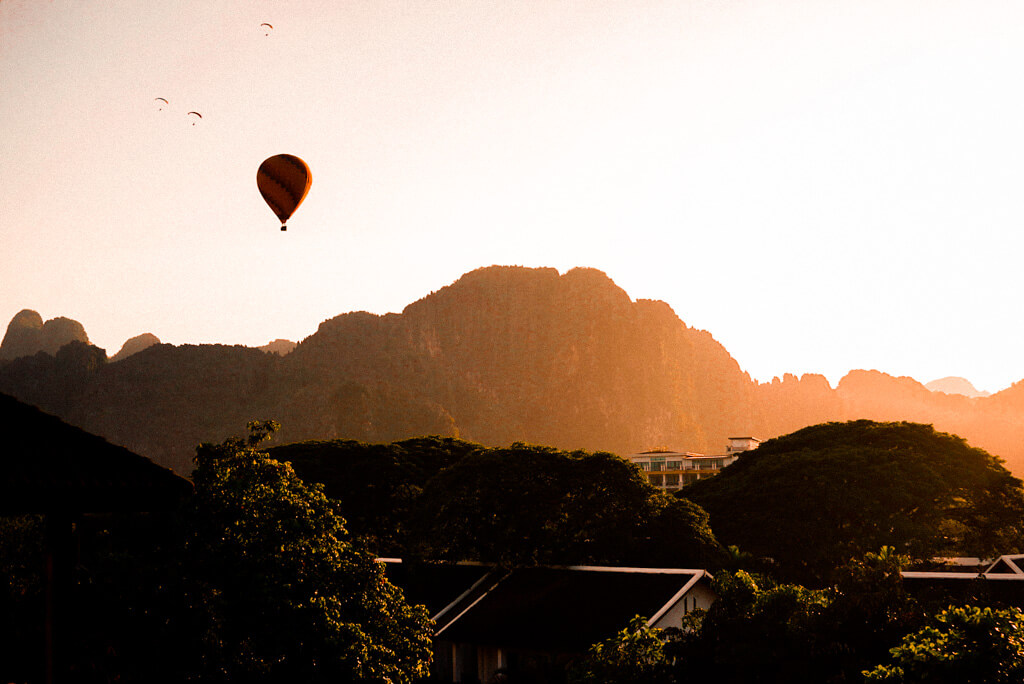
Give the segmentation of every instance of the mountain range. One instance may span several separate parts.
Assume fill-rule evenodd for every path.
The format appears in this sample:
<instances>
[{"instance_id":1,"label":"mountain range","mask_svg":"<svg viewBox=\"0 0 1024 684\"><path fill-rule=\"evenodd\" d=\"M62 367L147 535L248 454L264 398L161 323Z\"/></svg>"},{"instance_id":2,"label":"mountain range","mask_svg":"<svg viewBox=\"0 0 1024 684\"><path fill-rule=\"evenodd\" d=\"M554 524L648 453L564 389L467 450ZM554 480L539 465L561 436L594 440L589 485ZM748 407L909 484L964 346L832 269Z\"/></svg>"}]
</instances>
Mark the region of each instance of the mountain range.
<instances>
[{"instance_id":1,"label":"mountain range","mask_svg":"<svg viewBox=\"0 0 1024 684\"><path fill-rule=\"evenodd\" d=\"M108 359L105 351L89 344L83 327L61 323L75 333L58 349L39 347L43 322L36 312L22 312L12 320L0 351L0 390L185 474L197 444L243 433L248 420L272 418L281 422L280 441L345 438L382 443L427 434L452 436L501 447L515 441L627 454L657 446L717 454L733 436L775 437L812 424L863 418L931 423L1003 458L1015 475L1024 475L1024 448L1016 437L1024 426L1024 382L992 395L971 397L945 390L933 392L915 380L871 370L852 371L833 388L822 375L784 376L769 383L754 382L709 332L688 327L665 302L631 298L600 270L577 268L560 275L556 269L495 266L476 270L394 314L346 313L321 323L317 332L295 345L278 340L262 349L222 345L168 345L140 335L131 352Z\"/></svg>"}]
</instances>

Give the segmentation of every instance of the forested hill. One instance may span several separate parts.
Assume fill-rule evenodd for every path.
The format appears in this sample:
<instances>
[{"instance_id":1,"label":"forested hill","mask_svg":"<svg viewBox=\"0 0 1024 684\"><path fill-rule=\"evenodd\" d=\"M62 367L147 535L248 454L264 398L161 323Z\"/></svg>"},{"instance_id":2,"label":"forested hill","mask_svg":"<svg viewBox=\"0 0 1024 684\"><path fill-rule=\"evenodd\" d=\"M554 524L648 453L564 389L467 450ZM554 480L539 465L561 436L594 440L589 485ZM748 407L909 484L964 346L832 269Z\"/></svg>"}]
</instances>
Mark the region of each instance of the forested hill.
<instances>
[{"instance_id":1,"label":"forested hill","mask_svg":"<svg viewBox=\"0 0 1024 684\"><path fill-rule=\"evenodd\" d=\"M240 433L248 419L272 417L284 424L279 441L345 438L383 443L425 434L454 435L487 445L504 446L513 441L628 453L656 446L717 453L731 436L773 437L819 422L865 418L931 423L1005 458L1016 473L1024 472L1024 449L1013 438L1024 426L1024 384L983 399L932 393L915 381L862 370L849 374L835 389L821 376L786 377L770 384L756 384L708 332L687 327L663 301L633 300L600 271L492 267L480 269L406 307L401 314L348 313L328 320L284 357L241 346L156 344L115 363L102 351L77 340L53 355L43 352L0 363L0 392L8 393L180 471L188 471L195 444Z\"/></svg>"}]
</instances>

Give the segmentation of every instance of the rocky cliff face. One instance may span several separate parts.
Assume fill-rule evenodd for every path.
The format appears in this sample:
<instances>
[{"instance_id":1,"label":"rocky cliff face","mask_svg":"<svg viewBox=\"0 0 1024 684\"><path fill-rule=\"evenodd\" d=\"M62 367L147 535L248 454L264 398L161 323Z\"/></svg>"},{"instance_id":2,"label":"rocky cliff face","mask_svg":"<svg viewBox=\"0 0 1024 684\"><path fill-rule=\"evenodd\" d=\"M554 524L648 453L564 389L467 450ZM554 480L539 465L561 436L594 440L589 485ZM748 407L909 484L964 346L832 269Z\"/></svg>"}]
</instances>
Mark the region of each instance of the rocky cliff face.
<instances>
[{"instance_id":1,"label":"rocky cliff face","mask_svg":"<svg viewBox=\"0 0 1024 684\"><path fill-rule=\"evenodd\" d=\"M986 399L932 392L910 378L897 378L875 371L854 371L833 389L822 375L786 376L771 383L755 383L708 332L688 328L665 302L633 300L600 271L492 267L470 272L451 285L412 304L400 314L347 313L326 321L284 357L240 346L155 344L116 363L107 363L103 351L79 342L54 355L38 354L0 363L0 389L181 472L188 472L196 444L242 433L248 420L272 417L283 424L280 442L341 437L383 443L432 433L500 446L513 441L629 453L660 445L707 453L719 452L730 436L774 437L814 423L862 418L927 422L1007 459L1009 468L1024 474L1024 448L1016 437L1024 427L1024 382ZM40 327L26 316L20 327Z\"/></svg>"},{"instance_id":2,"label":"rocky cliff face","mask_svg":"<svg viewBox=\"0 0 1024 684\"><path fill-rule=\"evenodd\" d=\"M655 444L686 443L693 449L709 449L723 444L727 432L748 429L749 378L709 334L687 328L663 302L634 302L602 272L579 268L560 276L556 270L494 267L471 272L455 283L407 307L400 315L347 314L322 323L317 333L301 343L282 363L291 378L312 378L288 412L293 423L321 436L354 436L390 440L430 431L495 445L526 441L568 448L604 449L625 452Z\"/></svg>"},{"instance_id":3,"label":"rocky cliff face","mask_svg":"<svg viewBox=\"0 0 1024 684\"><path fill-rule=\"evenodd\" d=\"M48 320L44 323L42 317L37 312L27 309L21 311L11 320L0 346L0 360L10 360L35 354L41 351L54 356L62 346L74 341L89 343L88 337L82 324L69 318L60 317Z\"/></svg>"},{"instance_id":4,"label":"rocky cliff face","mask_svg":"<svg viewBox=\"0 0 1024 684\"><path fill-rule=\"evenodd\" d=\"M160 340L154 335L150 333L144 333L144 334L133 337L126 341L120 350L109 360L112 362L118 362L149 347L160 343Z\"/></svg>"}]
</instances>

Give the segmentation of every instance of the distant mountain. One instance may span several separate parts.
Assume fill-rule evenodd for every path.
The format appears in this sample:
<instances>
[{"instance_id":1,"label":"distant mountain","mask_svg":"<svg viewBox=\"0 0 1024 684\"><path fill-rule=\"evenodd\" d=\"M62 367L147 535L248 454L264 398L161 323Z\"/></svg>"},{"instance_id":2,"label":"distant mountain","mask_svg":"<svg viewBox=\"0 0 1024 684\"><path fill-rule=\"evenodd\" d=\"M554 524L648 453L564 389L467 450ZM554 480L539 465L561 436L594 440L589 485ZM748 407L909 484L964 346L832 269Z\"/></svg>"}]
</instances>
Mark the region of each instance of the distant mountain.
<instances>
[{"instance_id":1,"label":"distant mountain","mask_svg":"<svg viewBox=\"0 0 1024 684\"><path fill-rule=\"evenodd\" d=\"M144 334L131 338L125 342L119 352L109 359L112 362L120 361L149 347L160 343L159 338L149 332Z\"/></svg>"},{"instance_id":2,"label":"distant mountain","mask_svg":"<svg viewBox=\"0 0 1024 684\"><path fill-rule=\"evenodd\" d=\"M291 352L296 347L297 343L284 339L276 339L271 342L257 348L262 351L283 356Z\"/></svg>"},{"instance_id":3,"label":"distant mountain","mask_svg":"<svg viewBox=\"0 0 1024 684\"><path fill-rule=\"evenodd\" d=\"M63 317L51 319L44 323L42 317L36 311L25 309L15 315L8 326L6 333L0 345L0 360L8 360L33 355L41 351L53 355L63 346L73 341L89 342L84 327L79 322Z\"/></svg>"},{"instance_id":4,"label":"distant mountain","mask_svg":"<svg viewBox=\"0 0 1024 684\"><path fill-rule=\"evenodd\" d=\"M956 394L971 397L985 397L990 396L990 392L977 390L972 383L963 378L951 376L932 381L925 384L925 387L931 391L940 392L948 394Z\"/></svg>"},{"instance_id":5,"label":"distant mountain","mask_svg":"<svg viewBox=\"0 0 1024 684\"><path fill-rule=\"evenodd\" d=\"M285 356L240 346L155 344L114 364L84 346L0 363L0 389L181 472L188 472L196 444L242 433L248 420L273 417L284 425L278 442L344 438L383 443L433 433L501 447L515 441L629 454L658 444L689 451L715 453L733 436L746 435L767 439L816 423L864 418L930 423L1007 459L1009 468L1024 473L1024 448L1016 437L1024 428L1024 384L984 399L931 392L915 380L856 370L832 388L822 375L786 376L770 383L756 383L708 332L688 327L665 302L632 299L600 271L490 267L476 270L395 314L348 313L329 319Z\"/></svg>"}]
</instances>

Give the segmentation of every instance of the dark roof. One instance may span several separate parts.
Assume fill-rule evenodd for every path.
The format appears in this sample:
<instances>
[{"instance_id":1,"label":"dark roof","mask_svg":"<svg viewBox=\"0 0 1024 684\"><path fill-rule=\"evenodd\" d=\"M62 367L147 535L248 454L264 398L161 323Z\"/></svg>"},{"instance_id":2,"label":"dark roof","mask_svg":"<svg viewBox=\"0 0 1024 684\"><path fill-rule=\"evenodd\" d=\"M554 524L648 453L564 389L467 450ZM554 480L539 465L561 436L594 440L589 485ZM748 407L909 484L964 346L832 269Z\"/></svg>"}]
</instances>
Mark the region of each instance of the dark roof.
<instances>
[{"instance_id":1,"label":"dark roof","mask_svg":"<svg viewBox=\"0 0 1024 684\"><path fill-rule=\"evenodd\" d=\"M610 637L623 628L637 615L650 618L667 605L694 576L705 574L702 570L673 570L614 568L536 568L515 569L486 594L459 614L446 616L447 624L439 620L437 638L445 641L549 652L582 653L592 644Z\"/></svg>"},{"instance_id":2,"label":"dark roof","mask_svg":"<svg viewBox=\"0 0 1024 684\"><path fill-rule=\"evenodd\" d=\"M0 513L18 513L152 511L171 507L192 491L192 483L126 448L109 443L105 439L63 422L58 418L4 394L0 396Z\"/></svg>"},{"instance_id":3,"label":"dark roof","mask_svg":"<svg viewBox=\"0 0 1024 684\"><path fill-rule=\"evenodd\" d=\"M450 563L406 563L399 559L377 559L384 563L386 576L391 583L401 588L408 602L415 605L425 605L431 617L435 618L441 611L454 602L471 589L492 570L492 566L467 563L454 564Z\"/></svg>"},{"instance_id":4,"label":"dark roof","mask_svg":"<svg viewBox=\"0 0 1024 684\"><path fill-rule=\"evenodd\" d=\"M908 593L920 599L932 601L940 599L943 604L954 602L987 605L1010 605L1024 608L1024 574L995 572L989 573L963 572L928 572L902 571L901 575L904 581L903 585Z\"/></svg>"}]
</instances>

